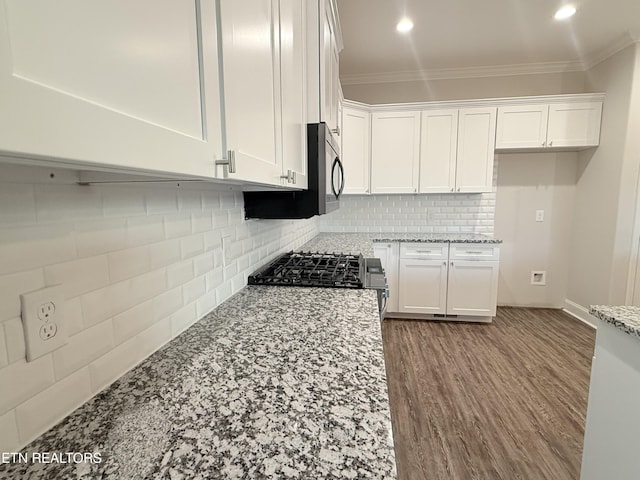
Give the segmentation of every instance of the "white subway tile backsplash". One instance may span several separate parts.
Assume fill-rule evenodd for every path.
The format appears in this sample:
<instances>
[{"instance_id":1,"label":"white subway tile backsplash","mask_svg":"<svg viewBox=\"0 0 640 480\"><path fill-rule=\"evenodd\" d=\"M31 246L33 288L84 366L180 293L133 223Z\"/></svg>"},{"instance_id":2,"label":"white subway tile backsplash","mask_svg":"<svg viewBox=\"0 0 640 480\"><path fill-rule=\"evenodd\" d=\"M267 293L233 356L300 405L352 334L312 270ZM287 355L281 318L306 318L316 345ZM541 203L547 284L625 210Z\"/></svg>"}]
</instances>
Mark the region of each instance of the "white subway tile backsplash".
<instances>
[{"instance_id":1,"label":"white subway tile backsplash","mask_svg":"<svg viewBox=\"0 0 640 480\"><path fill-rule=\"evenodd\" d=\"M157 322L139 334L136 338L138 347L145 357L149 355L158 349L166 343L172 338L171 331L171 322L169 318L167 318Z\"/></svg>"},{"instance_id":2,"label":"white subway tile backsplash","mask_svg":"<svg viewBox=\"0 0 640 480\"><path fill-rule=\"evenodd\" d=\"M200 233L210 231L212 228L213 223L212 220L212 215L211 211L206 211L204 212L198 212L192 214L192 233Z\"/></svg>"},{"instance_id":3,"label":"white subway tile backsplash","mask_svg":"<svg viewBox=\"0 0 640 480\"><path fill-rule=\"evenodd\" d=\"M95 394L102 390L146 357L146 353L141 350L137 337L133 337L127 341L117 346L107 353L91 363L89 366L89 370L92 394Z\"/></svg>"},{"instance_id":4,"label":"white subway tile backsplash","mask_svg":"<svg viewBox=\"0 0 640 480\"><path fill-rule=\"evenodd\" d=\"M0 369L8 365L8 360L7 345L6 343L4 329L0 323Z\"/></svg>"},{"instance_id":5,"label":"white subway tile backsplash","mask_svg":"<svg viewBox=\"0 0 640 480\"><path fill-rule=\"evenodd\" d=\"M69 337L67 344L59 349L53 352L53 360L56 379L59 380L87 365L92 361L111 350L114 345L114 332L112 320L108 320Z\"/></svg>"},{"instance_id":6,"label":"white subway tile backsplash","mask_svg":"<svg viewBox=\"0 0 640 480\"><path fill-rule=\"evenodd\" d=\"M129 247L134 247L152 243L158 242L164 239L164 218L161 216L142 216L140 217L130 217L127 222L127 243Z\"/></svg>"},{"instance_id":7,"label":"white subway tile backsplash","mask_svg":"<svg viewBox=\"0 0 640 480\"><path fill-rule=\"evenodd\" d=\"M176 336L191 325L198 319L196 309L195 303L190 303L192 304L187 305L170 316L171 334L172 336Z\"/></svg>"},{"instance_id":8,"label":"white subway tile backsplash","mask_svg":"<svg viewBox=\"0 0 640 480\"><path fill-rule=\"evenodd\" d=\"M54 385L31 398L15 409L20 441L24 444L34 439L44 430L51 427L91 397L90 383L88 369L85 368L66 378L59 381Z\"/></svg>"},{"instance_id":9,"label":"white subway tile backsplash","mask_svg":"<svg viewBox=\"0 0 640 480\"><path fill-rule=\"evenodd\" d=\"M82 330L84 326L81 302L80 297L65 301L64 320L68 335L74 335Z\"/></svg>"},{"instance_id":10,"label":"white subway tile backsplash","mask_svg":"<svg viewBox=\"0 0 640 480\"><path fill-rule=\"evenodd\" d=\"M198 319L203 317L216 307L218 306L217 299L214 291L210 291L199 298L196 302L196 315Z\"/></svg>"},{"instance_id":11,"label":"white subway tile backsplash","mask_svg":"<svg viewBox=\"0 0 640 480\"><path fill-rule=\"evenodd\" d=\"M10 228L0 228L0 275L18 272L46 265L58 263L74 259L76 255L76 245L73 235L68 228L45 225L43 226L30 226L24 227L14 226Z\"/></svg>"},{"instance_id":12,"label":"white subway tile backsplash","mask_svg":"<svg viewBox=\"0 0 640 480\"><path fill-rule=\"evenodd\" d=\"M111 282L116 282L149 272L151 269L150 248L147 244L143 246L114 252L108 255L108 265Z\"/></svg>"},{"instance_id":13,"label":"white subway tile backsplash","mask_svg":"<svg viewBox=\"0 0 640 480\"><path fill-rule=\"evenodd\" d=\"M177 287L159 295L153 299L153 316L155 321L166 318L167 317L184 306L182 289L181 287Z\"/></svg>"},{"instance_id":14,"label":"white subway tile backsplash","mask_svg":"<svg viewBox=\"0 0 640 480\"><path fill-rule=\"evenodd\" d=\"M16 450L83 401L103 388L244 286L247 274L285 250L294 249L317 234L317 219L294 221L245 221L242 192L212 190L208 187L179 187L177 182L163 185L112 185L78 186L74 184L3 184L0 188L0 386L0 447ZM19 294L61 282L65 288L65 322L70 336L67 345L33 362L26 363L24 335L20 313Z\"/></svg>"},{"instance_id":15,"label":"white subway tile backsplash","mask_svg":"<svg viewBox=\"0 0 640 480\"><path fill-rule=\"evenodd\" d=\"M46 355L28 363L24 360L12 364L0 370L0 385L2 385L2 389L0 389L0 416L19 405L19 404L45 389L49 386L54 383L54 377L53 364L51 355Z\"/></svg>"},{"instance_id":16,"label":"white subway tile backsplash","mask_svg":"<svg viewBox=\"0 0 640 480\"><path fill-rule=\"evenodd\" d=\"M145 191L147 213L150 215L165 214L174 214L178 212L178 205L176 192L174 190L166 188L159 188L157 189Z\"/></svg>"},{"instance_id":17,"label":"white subway tile backsplash","mask_svg":"<svg viewBox=\"0 0 640 480\"><path fill-rule=\"evenodd\" d=\"M105 286L110 283L109 276L109 265L106 256L91 257L72 261L50 266L44 268L45 280L46 285L52 285L61 284L66 300Z\"/></svg>"},{"instance_id":18,"label":"white subway tile backsplash","mask_svg":"<svg viewBox=\"0 0 640 480\"><path fill-rule=\"evenodd\" d=\"M127 280L123 281L84 295L81 300L86 326L90 326L112 317L161 293L167 289L167 279L165 270L158 270Z\"/></svg>"},{"instance_id":19,"label":"white subway tile backsplash","mask_svg":"<svg viewBox=\"0 0 640 480\"><path fill-rule=\"evenodd\" d=\"M113 186L102 189L104 212L105 217L112 217L135 216L146 215L146 209L144 192L136 187L122 186L124 187Z\"/></svg>"},{"instance_id":20,"label":"white subway tile backsplash","mask_svg":"<svg viewBox=\"0 0 640 480\"><path fill-rule=\"evenodd\" d=\"M75 237L78 257L86 257L98 255L126 248L127 243L126 228L126 219L122 218L112 218L110 219L105 219L85 221L76 223L75 228Z\"/></svg>"},{"instance_id":21,"label":"white subway tile backsplash","mask_svg":"<svg viewBox=\"0 0 640 480\"><path fill-rule=\"evenodd\" d=\"M115 343L118 344L132 337L136 334L142 331L151 325L155 319L153 312L153 303L151 299L146 302L139 304L124 312L113 317L113 327Z\"/></svg>"},{"instance_id":22,"label":"white subway tile backsplash","mask_svg":"<svg viewBox=\"0 0 640 480\"><path fill-rule=\"evenodd\" d=\"M3 322L4 332L6 344L8 363L11 364L21 360L26 360L26 349L23 326L21 318L15 318L10 320Z\"/></svg>"},{"instance_id":23,"label":"white subway tile backsplash","mask_svg":"<svg viewBox=\"0 0 640 480\"><path fill-rule=\"evenodd\" d=\"M36 219L36 207L34 185L10 184L3 183L0 187L0 225L14 225L35 223Z\"/></svg>"},{"instance_id":24,"label":"white subway tile backsplash","mask_svg":"<svg viewBox=\"0 0 640 480\"><path fill-rule=\"evenodd\" d=\"M42 269L36 269L17 273L0 276L0 321L9 319L20 316L20 294L40 289L45 286L44 279L44 275Z\"/></svg>"},{"instance_id":25,"label":"white subway tile backsplash","mask_svg":"<svg viewBox=\"0 0 640 480\"><path fill-rule=\"evenodd\" d=\"M205 277L204 275L194 279L183 286L184 303L185 305L193 302L204 295L206 291Z\"/></svg>"},{"instance_id":26,"label":"white subway tile backsplash","mask_svg":"<svg viewBox=\"0 0 640 480\"><path fill-rule=\"evenodd\" d=\"M171 216L166 216L164 220L166 236L167 239L183 237L192 234L191 220L191 216L177 215L169 215Z\"/></svg>"},{"instance_id":27,"label":"white subway tile backsplash","mask_svg":"<svg viewBox=\"0 0 640 480\"><path fill-rule=\"evenodd\" d=\"M39 185L35 192L37 217L37 221L43 223L77 220L92 219L103 216L102 197L98 188L93 186L47 185Z\"/></svg>"},{"instance_id":28,"label":"white subway tile backsplash","mask_svg":"<svg viewBox=\"0 0 640 480\"><path fill-rule=\"evenodd\" d=\"M155 269L172 264L181 260L181 254L180 241L176 239L172 239L156 243L149 245L150 263L151 269Z\"/></svg>"},{"instance_id":29,"label":"white subway tile backsplash","mask_svg":"<svg viewBox=\"0 0 640 480\"><path fill-rule=\"evenodd\" d=\"M194 278L194 274L193 261L189 259L181 262L170 265L167 269L168 287L171 288L182 285Z\"/></svg>"},{"instance_id":30,"label":"white subway tile backsplash","mask_svg":"<svg viewBox=\"0 0 640 480\"><path fill-rule=\"evenodd\" d=\"M21 443L20 443L15 415L15 410L11 410L5 414L0 416L0 452L15 452L19 450Z\"/></svg>"},{"instance_id":31,"label":"white subway tile backsplash","mask_svg":"<svg viewBox=\"0 0 640 480\"><path fill-rule=\"evenodd\" d=\"M196 234L184 238L180 240L182 256L184 259L189 258L204 253L204 238L202 234Z\"/></svg>"},{"instance_id":32,"label":"white subway tile backsplash","mask_svg":"<svg viewBox=\"0 0 640 480\"><path fill-rule=\"evenodd\" d=\"M208 252L193 259L195 275L198 276L203 275L213 270L214 266L214 257L212 252Z\"/></svg>"},{"instance_id":33,"label":"white subway tile backsplash","mask_svg":"<svg viewBox=\"0 0 640 480\"><path fill-rule=\"evenodd\" d=\"M181 190L178 194L178 205L179 211L184 212L191 212L198 211L202 210L202 197L201 192L195 191L191 191L184 189L186 190Z\"/></svg>"}]
</instances>

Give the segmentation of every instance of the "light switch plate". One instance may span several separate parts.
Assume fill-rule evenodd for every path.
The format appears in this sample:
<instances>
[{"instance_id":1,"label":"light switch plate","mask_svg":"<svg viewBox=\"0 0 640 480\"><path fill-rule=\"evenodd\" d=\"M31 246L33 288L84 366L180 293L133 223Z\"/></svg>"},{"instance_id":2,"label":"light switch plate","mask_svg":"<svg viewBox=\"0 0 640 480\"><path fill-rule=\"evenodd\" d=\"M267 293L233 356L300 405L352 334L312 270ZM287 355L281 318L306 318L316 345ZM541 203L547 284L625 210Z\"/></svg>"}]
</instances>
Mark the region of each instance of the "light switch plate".
<instances>
[{"instance_id":1,"label":"light switch plate","mask_svg":"<svg viewBox=\"0 0 640 480\"><path fill-rule=\"evenodd\" d=\"M21 313L24 330L27 361L32 361L66 344L67 340L67 334L64 322L64 298L61 285L48 287L21 295Z\"/></svg>"}]
</instances>

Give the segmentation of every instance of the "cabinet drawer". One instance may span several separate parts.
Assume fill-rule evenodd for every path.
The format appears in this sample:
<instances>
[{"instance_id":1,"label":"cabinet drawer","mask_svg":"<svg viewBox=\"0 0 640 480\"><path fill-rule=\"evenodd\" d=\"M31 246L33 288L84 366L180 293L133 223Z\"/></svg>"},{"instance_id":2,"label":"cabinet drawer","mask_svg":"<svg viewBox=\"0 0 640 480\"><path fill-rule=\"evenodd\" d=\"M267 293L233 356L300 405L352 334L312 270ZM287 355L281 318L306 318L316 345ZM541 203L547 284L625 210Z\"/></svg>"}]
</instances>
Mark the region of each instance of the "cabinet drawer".
<instances>
[{"instance_id":1,"label":"cabinet drawer","mask_svg":"<svg viewBox=\"0 0 640 480\"><path fill-rule=\"evenodd\" d=\"M400 259L431 259L436 260L440 259L447 260L449 247L447 243L400 243Z\"/></svg>"},{"instance_id":2,"label":"cabinet drawer","mask_svg":"<svg viewBox=\"0 0 640 480\"><path fill-rule=\"evenodd\" d=\"M499 247L493 244L488 245L484 244L479 244L470 243L466 244L451 244L449 258L451 260L499 260Z\"/></svg>"}]
</instances>

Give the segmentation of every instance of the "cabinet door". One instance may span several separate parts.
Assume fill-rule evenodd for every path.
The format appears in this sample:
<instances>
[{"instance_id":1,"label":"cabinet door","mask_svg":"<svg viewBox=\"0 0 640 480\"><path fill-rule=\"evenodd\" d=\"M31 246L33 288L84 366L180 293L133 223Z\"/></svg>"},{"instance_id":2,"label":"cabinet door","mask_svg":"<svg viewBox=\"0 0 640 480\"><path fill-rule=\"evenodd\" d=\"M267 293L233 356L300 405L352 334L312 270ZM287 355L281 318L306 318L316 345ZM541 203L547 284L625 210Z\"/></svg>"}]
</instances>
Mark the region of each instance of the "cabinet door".
<instances>
[{"instance_id":1,"label":"cabinet door","mask_svg":"<svg viewBox=\"0 0 640 480\"><path fill-rule=\"evenodd\" d=\"M496 312L499 261L474 261L454 260L449 262L447 305L447 314L454 315L483 316L495 316Z\"/></svg>"},{"instance_id":2,"label":"cabinet door","mask_svg":"<svg viewBox=\"0 0 640 480\"><path fill-rule=\"evenodd\" d=\"M493 172L496 125L496 108L469 108L459 110L458 145L456 175L456 192L491 192L493 188Z\"/></svg>"},{"instance_id":3,"label":"cabinet door","mask_svg":"<svg viewBox=\"0 0 640 480\"><path fill-rule=\"evenodd\" d=\"M455 187L457 141L458 119L458 110L453 109L449 110L422 111L421 128L419 191L423 193L453 192Z\"/></svg>"},{"instance_id":4,"label":"cabinet door","mask_svg":"<svg viewBox=\"0 0 640 480\"><path fill-rule=\"evenodd\" d=\"M499 107L497 112L496 149L531 148L542 148L546 146L547 124L549 109L548 105L523 105Z\"/></svg>"},{"instance_id":5,"label":"cabinet door","mask_svg":"<svg viewBox=\"0 0 640 480\"><path fill-rule=\"evenodd\" d=\"M322 104L321 121L326 122L332 132L337 130L337 114L339 90L338 87L339 80L338 65L338 49L335 34L331 7L326 2L324 8L324 15L322 19L322 23L321 66L321 97Z\"/></svg>"},{"instance_id":6,"label":"cabinet door","mask_svg":"<svg viewBox=\"0 0 640 480\"><path fill-rule=\"evenodd\" d=\"M371 155L372 159L371 188L372 193L417 193L420 140L420 112L374 112L372 116L372 148Z\"/></svg>"},{"instance_id":7,"label":"cabinet door","mask_svg":"<svg viewBox=\"0 0 640 480\"><path fill-rule=\"evenodd\" d=\"M599 145L600 128L602 109L602 102L586 102L582 103L551 104L549 108L549 118L547 136L547 147L572 147L576 146L583 147L595 146Z\"/></svg>"},{"instance_id":8,"label":"cabinet door","mask_svg":"<svg viewBox=\"0 0 640 480\"><path fill-rule=\"evenodd\" d=\"M306 3L298 0L280 0L280 47L281 83L282 139L282 172L284 176L290 171L295 172L295 182L289 183L282 179L283 185L306 189L308 184L307 177L306 108L306 35L305 31L306 21Z\"/></svg>"},{"instance_id":9,"label":"cabinet door","mask_svg":"<svg viewBox=\"0 0 640 480\"><path fill-rule=\"evenodd\" d=\"M44 158L82 165L205 177L214 176L214 159L222 157L218 70L218 57L216 11L214 0L178 2L167 0L88 2L82 0L32 1L2 0L0 7L0 152L11 156Z\"/></svg>"},{"instance_id":10,"label":"cabinet door","mask_svg":"<svg viewBox=\"0 0 640 480\"><path fill-rule=\"evenodd\" d=\"M443 260L424 260L403 259L399 260L399 312L426 314L443 314L447 312L446 306L447 300L447 262Z\"/></svg>"},{"instance_id":11,"label":"cabinet door","mask_svg":"<svg viewBox=\"0 0 640 480\"><path fill-rule=\"evenodd\" d=\"M369 193L369 185L370 141L370 113L346 107L343 110L343 131L341 132L342 144L341 160L343 161L345 173L345 185L344 194L364 194Z\"/></svg>"},{"instance_id":12,"label":"cabinet door","mask_svg":"<svg viewBox=\"0 0 640 480\"><path fill-rule=\"evenodd\" d=\"M277 0L220 0L220 25L222 36L225 118L227 149L235 151L236 173L229 173L229 178L268 184L279 185L282 171L280 126L280 72L278 54ZM222 176L226 168L218 167L218 175Z\"/></svg>"},{"instance_id":13,"label":"cabinet door","mask_svg":"<svg viewBox=\"0 0 640 480\"><path fill-rule=\"evenodd\" d=\"M380 259L386 276L389 292L389 297L387 301L387 313L393 313L398 312L398 245L400 245L396 242L391 243L374 243L374 256Z\"/></svg>"}]
</instances>

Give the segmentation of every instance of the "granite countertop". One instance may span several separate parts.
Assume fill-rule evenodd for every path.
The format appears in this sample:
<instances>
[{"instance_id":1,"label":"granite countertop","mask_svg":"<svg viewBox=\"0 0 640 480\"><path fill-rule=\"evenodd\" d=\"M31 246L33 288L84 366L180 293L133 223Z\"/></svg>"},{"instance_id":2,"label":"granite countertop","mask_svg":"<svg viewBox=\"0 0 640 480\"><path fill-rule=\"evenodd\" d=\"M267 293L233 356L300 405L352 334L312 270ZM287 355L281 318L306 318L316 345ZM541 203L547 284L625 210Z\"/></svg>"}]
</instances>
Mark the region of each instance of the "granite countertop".
<instances>
[{"instance_id":1,"label":"granite countertop","mask_svg":"<svg viewBox=\"0 0 640 480\"><path fill-rule=\"evenodd\" d=\"M0 464L0 478L59 479L234 479L301 478L310 479L355 478L395 479L396 475L382 344L375 292L371 290L266 287L252 286L245 288L31 444L23 452L101 452L101 464Z\"/></svg>"},{"instance_id":2,"label":"granite countertop","mask_svg":"<svg viewBox=\"0 0 640 480\"><path fill-rule=\"evenodd\" d=\"M640 339L640 307L632 306L617 306L591 305L589 311L590 314L616 327L630 335Z\"/></svg>"},{"instance_id":3,"label":"granite countertop","mask_svg":"<svg viewBox=\"0 0 640 480\"><path fill-rule=\"evenodd\" d=\"M322 233L301 247L299 250L319 252L356 253L360 253L365 257L373 256L373 242L415 242L438 243L476 243L499 244L501 240L478 234L422 234L400 233Z\"/></svg>"}]
</instances>

